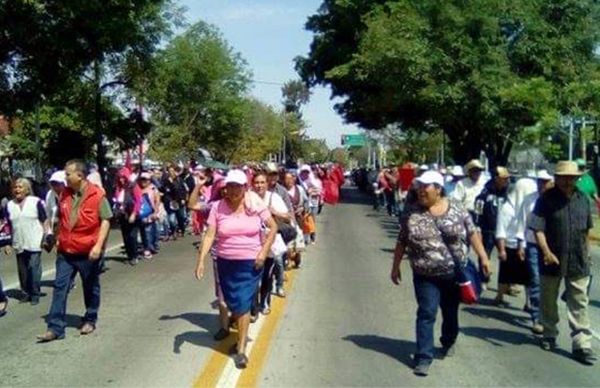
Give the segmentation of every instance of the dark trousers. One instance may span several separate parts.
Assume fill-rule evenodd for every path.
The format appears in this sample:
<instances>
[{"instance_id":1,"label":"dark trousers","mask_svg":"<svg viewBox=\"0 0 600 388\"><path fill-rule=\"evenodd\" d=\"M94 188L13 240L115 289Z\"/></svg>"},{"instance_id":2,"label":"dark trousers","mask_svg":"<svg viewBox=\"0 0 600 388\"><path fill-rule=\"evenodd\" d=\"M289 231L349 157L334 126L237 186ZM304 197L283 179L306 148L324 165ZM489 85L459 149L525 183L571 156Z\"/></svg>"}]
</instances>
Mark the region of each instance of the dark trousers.
<instances>
[{"instance_id":1,"label":"dark trousers","mask_svg":"<svg viewBox=\"0 0 600 388\"><path fill-rule=\"evenodd\" d=\"M257 290L256 296L253 303L252 311L252 315L256 316L261 310L270 306L271 302L271 294L273 286L274 278L274 274L275 262L274 258L267 258L264 263L263 272L259 288Z\"/></svg>"},{"instance_id":2,"label":"dark trousers","mask_svg":"<svg viewBox=\"0 0 600 388\"><path fill-rule=\"evenodd\" d=\"M40 298L41 279L42 275L41 256L41 252L36 252L24 251L16 254L18 273L21 290L34 300Z\"/></svg>"},{"instance_id":3,"label":"dark trousers","mask_svg":"<svg viewBox=\"0 0 600 388\"><path fill-rule=\"evenodd\" d=\"M491 253L495 246L495 231L481 230L482 237L484 248L488 256L491 257ZM480 278L484 283L488 283L490 280L490 278L484 275L481 267L479 264L479 270Z\"/></svg>"},{"instance_id":4,"label":"dark trousers","mask_svg":"<svg viewBox=\"0 0 600 388\"><path fill-rule=\"evenodd\" d=\"M396 203L395 194L393 190L384 190L384 193L387 211L388 215L392 215L396 214L397 210L396 207Z\"/></svg>"},{"instance_id":5,"label":"dark trousers","mask_svg":"<svg viewBox=\"0 0 600 388\"><path fill-rule=\"evenodd\" d=\"M413 278L415 293L418 305L416 325L417 349L415 357L415 361L432 361L434 354L434 327L439 305L442 313L442 334L440 340L443 347L449 347L453 345L458 335L459 329L458 317L459 297L459 290L453 277L442 278L422 276L415 274Z\"/></svg>"},{"instance_id":6,"label":"dark trousers","mask_svg":"<svg viewBox=\"0 0 600 388\"><path fill-rule=\"evenodd\" d=\"M88 322L94 325L96 324L100 302L99 262L89 260L87 255L71 255L58 252L56 262L56 276L53 293L52 302L48 316L48 329L60 337L65 336L67 299L72 278L76 273L80 274L84 296L86 311L82 322Z\"/></svg>"},{"instance_id":7,"label":"dark trousers","mask_svg":"<svg viewBox=\"0 0 600 388\"><path fill-rule=\"evenodd\" d=\"M2 280L0 277L0 303L3 302L7 302L8 300L7 296L6 295L3 290L3 287Z\"/></svg>"},{"instance_id":8,"label":"dark trousers","mask_svg":"<svg viewBox=\"0 0 600 388\"><path fill-rule=\"evenodd\" d=\"M122 236L125 247L127 258L130 260L135 259L138 255L138 245L139 223L137 220L133 223L129 223L129 220L125 217L120 218L120 224Z\"/></svg>"}]
</instances>

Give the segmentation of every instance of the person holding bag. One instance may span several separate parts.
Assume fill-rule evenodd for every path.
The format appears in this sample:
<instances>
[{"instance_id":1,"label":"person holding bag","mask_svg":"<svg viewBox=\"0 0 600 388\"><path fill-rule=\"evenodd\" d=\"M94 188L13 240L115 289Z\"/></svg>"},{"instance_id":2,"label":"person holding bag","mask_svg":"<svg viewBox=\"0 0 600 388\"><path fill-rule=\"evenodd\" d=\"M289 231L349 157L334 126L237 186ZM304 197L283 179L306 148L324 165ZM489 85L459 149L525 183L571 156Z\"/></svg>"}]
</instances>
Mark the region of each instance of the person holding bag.
<instances>
[{"instance_id":1,"label":"person holding bag","mask_svg":"<svg viewBox=\"0 0 600 388\"><path fill-rule=\"evenodd\" d=\"M452 356L455 350L454 345L459 332L458 311L460 296L457 280L458 273L463 268L456 268L458 260L464 265L468 260L469 242L478 256L481 267L488 276L490 272L489 260L472 219L469 214L458 202L450 201L445 197L443 176L435 171L428 171L416 179L418 198L418 205L408 209L403 213L390 276L393 283L398 285L401 279L400 265L405 252L410 261L413 272L414 289L418 305L416 325L417 349L415 356L414 374L425 377L433 360L434 342L433 333L438 307L442 309L442 335L443 356Z\"/></svg>"}]
</instances>

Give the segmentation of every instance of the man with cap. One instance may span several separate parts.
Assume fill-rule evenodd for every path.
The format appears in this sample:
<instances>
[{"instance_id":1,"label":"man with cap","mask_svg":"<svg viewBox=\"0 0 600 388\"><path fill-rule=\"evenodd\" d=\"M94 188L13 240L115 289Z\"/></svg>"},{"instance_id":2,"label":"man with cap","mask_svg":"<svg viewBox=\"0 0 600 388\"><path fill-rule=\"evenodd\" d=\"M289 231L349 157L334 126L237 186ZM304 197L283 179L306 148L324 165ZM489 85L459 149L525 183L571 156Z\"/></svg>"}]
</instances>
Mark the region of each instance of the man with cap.
<instances>
[{"instance_id":1,"label":"man with cap","mask_svg":"<svg viewBox=\"0 0 600 388\"><path fill-rule=\"evenodd\" d=\"M42 247L49 252L54 246L56 241L54 236L55 234L55 228L58 224L58 205L60 196L66 185L64 170L59 170L52 174L49 180L50 189L47 193L45 199L45 207L47 218L45 222L44 229L47 231L42 242Z\"/></svg>"},{"instance_id":2,"label":"man with cap","mask_svg":"<svg viewBox=\"0 0 600 388\"><path fill-rule=\"evenodd\" d=\"M463 206L471 215L475 220L475 199L484 188L486 181L482 173L484 168L480 161L475 158L467 163L464 170L466 171L467 177L458 182L452 194L451 198L462 204Z\"/></svg>"},{"instance_id":3,"label":"man with cap","mask_svg":"<svg viewBox=\"0 0 600 388\"><path fill-rule=\"evenodd\" d=\"M527 288L527 295L524 310L528 312L532 319L532 332L540 336L543 332L543 326L539 323L540 291L540 270L542 254L536 240L534 231L526 227L531 219L533 210L538 199L549 189L553 186L553 177L544 169L532 174L531 178L535 178L537 185L537 191L526 196L517 212L517 238L524 243L519 252L520 257L524 257L528 264L530 276L530 282Z\"/></svg>"},{"instance_id":4,"label":"man with cap","mask_svg":"<svg viewBox=\"0 0 600 388\"><path fill-rule=\"evenodd\" d=\"M462 167L458 165L453 166L448 175L450 175L445 182L444 187L445 192L446 196L450 197L456 188L456 187L461 180L464 179L465 175Z\"/></svg>"},{"instance_id":5,"label":"man with cap","mask_svg":"<svg viewBox=\"0 0 600 388\"><path fill-rule=\"evenodd\" d=\"M571 330L573 358L582 364L592 365L598 360L592 349L592 333L588 310L589 301L587 290L590 279L590 270L591 262L588 235L592 227L591 204L584 194L576 188L576 181L582 175L574 161L561 161L556 164L555 177L555 187L550 189L542 195L535 205L529 226L535 233L536 240L543 255L543 265L541 269L541 322L543 329L542 349L553 350L556 346L559 319L557 302L561 280L565 282L569 326Z\"/></svg>"},{"instance_id":6,"label":"man with cap","mask_svg":"<svg viewBox=\"0 0 600 388\"><path fill-rule=\"evenodd\" d=\"M507 194L510 176L508 169L504 167L496 167L493 172L492 179L485 184L484 188L475 200L475 223L481 231L483 243L488 257L493 249L496 243L496 230L498 214L498 210L507 198ZM483 282L486 283L490 280L481 273Z\"/></svg>"}]
</instances>

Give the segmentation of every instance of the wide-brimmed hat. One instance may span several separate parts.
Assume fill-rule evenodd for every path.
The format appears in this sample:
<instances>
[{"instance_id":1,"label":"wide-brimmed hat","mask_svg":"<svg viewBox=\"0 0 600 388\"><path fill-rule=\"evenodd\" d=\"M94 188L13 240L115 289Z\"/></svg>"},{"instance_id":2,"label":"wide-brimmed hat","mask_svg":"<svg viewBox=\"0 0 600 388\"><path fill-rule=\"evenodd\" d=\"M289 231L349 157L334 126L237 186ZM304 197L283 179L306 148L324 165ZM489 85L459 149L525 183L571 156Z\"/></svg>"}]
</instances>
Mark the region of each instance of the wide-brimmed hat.
<instances>
[{"instance_id":1,"label":"wide-brimmed hat","mask_svg":"<svg viewBox=\"0 0 600 388\"><path fill-rule=\"evenodd\" d=\"M467 173L474 169L480 170L484 170L484 167L482 163L477 159L472 159L472 160L468 162L465 166L465 169L464 169Z\"/></svg>"},{"instance_id":2,"label":"wide-brimmed hat","mask_svg":"<svg viewBox=\"0 0 600 388\"><path fill-rule=\"evenodd\" d=\"M499 177L500 178L509 178L511 175L508 169L505 167L498 166L495 170L495 176Z\"/></svg>"},{"instance_id":3,"label":"wide-brimmed hat","mask_svg":"<svg viewBox=\"0 0 600 388\"><path fill-rule=\"evenodd\" d=\"M582 172L578 168L577 163L573 161L559 161L556 165L554 176L581 176Z\"/></svg>"},{"instance_id":4,"label":"wide-brimmed hat","mask_svg":"<svg viewBox=\"0 0 600 388\"><path fill-rule=\"evenodd\" d=\"M265 172L266 170L267 174L278 173L279 171L278 166L276 163L272 162L268 162L265 166Z\"/></svg>"}]
</instances>

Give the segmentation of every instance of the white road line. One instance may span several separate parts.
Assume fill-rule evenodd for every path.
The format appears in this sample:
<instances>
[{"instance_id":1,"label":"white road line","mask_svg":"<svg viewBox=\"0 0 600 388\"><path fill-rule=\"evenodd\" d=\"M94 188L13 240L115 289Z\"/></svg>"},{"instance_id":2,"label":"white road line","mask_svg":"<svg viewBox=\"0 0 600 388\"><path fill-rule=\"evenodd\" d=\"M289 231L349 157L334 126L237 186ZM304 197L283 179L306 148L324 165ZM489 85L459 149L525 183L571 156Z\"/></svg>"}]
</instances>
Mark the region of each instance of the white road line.
<instances>
[{"instance_id":1,"label":"white road line","mask_svg":"<svg viewBox=\"0 0 600 388\"><path fill-rule=\"evenodd\" d=\"M21 284L17 281L16 281L12 283L4 286L3 289L5 291L18 288ZM47 270L42 273L42 278L54 275L56 271L55 267ZM124 244L120 243L112 246L106 249L105 252L106 253L113 251L119 248Z\"/></svg>"},{"instance_id":2,"label":"white road line","mask_svg":"<svg viewBox=\"0 0 600 388\"><path fill-rule=\"evenodd\" d=\"M237 383L242 372L242 370L236 368L232 357L229 358L216 386L219 387L233 387L237 386ZM257 339L266 318L261 314L259 314L259 319L255 323L250 325L248 337L253 339L247 343L246 353L250 358L253 346Z\"/></svg>"}]
</instances>

